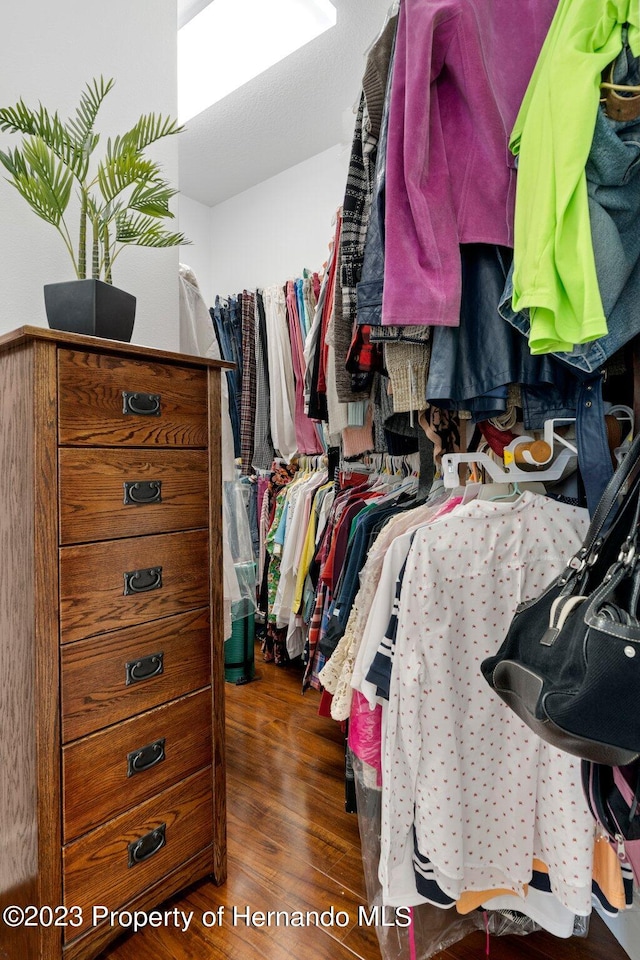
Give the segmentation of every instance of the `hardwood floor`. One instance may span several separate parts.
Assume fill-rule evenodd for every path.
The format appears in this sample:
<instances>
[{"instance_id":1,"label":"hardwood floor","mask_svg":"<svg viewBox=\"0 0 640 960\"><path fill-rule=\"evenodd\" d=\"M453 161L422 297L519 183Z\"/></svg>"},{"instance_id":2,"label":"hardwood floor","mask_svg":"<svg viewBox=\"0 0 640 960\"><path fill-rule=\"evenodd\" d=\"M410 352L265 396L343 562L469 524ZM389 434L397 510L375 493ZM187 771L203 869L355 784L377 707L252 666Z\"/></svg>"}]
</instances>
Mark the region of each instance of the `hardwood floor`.
<instances>
[{"instance_id":1,"label":"hardwood floor","mask_svg":"<svg viewBox=\"0 0 640 960\"><path fill-rule=\"evenodd\" d=\"M171 913L165 926L145 929L118 942L100 960L248 960L253 957L268 960L381 960L375 930L358 921L358 908L366 903L356 815L344 813L343 753L339 725L317 715L319 696L313 691L300 695L300 671L294 667L283 669L262 662L256 648L257 681L244 686L227 685L227 719L229 880L220 888L205 880L162 907L194 915L186 933L178 913ZM491 960L626 960L627 956L598 917L592 916L589 938L563 941L541 932L525 937L491 937ZM347 916L345 926L253 926L242 919L248 908L252 911L285 911L291 918L294 911L340 911ZM485 935L478 931L438 955L437 960L477 960L485 955ZM406 931L391 930L389 936L400 935L402 947L394 952L393 960L409 960Z\"/></svg>"}]
</instances>

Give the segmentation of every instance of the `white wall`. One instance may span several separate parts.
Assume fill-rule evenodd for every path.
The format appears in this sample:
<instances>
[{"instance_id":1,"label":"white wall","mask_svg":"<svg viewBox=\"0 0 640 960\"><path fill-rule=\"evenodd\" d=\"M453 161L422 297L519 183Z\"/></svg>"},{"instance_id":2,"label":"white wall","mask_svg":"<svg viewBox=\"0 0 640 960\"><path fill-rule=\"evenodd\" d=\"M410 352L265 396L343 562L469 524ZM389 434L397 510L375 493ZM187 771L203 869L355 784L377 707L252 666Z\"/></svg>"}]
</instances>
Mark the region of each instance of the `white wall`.
<instances>
[{"instance_id":1,"label":"white wall","mask_svg":"<svg viewBox=\"0 0 640 960\"><path fill-rule=\"evenodd\" d=\"M179 200L179 219L180 229L192 243L179 247L180 262L191 267L197 279L203 297L208 306L212 305L215 293L212 282L212 208L181 193Z\"/></svg>"},{"instance_id":2,"label":"white wall","mask_svg":"<svg viewBox=\"0 0 640 960\"><path fill-rule=\"evenodd\" d=\"M210 275L207 279L193 264L204 259L199 245L206 242L202 221L202 205L192 200L185 204L181 198L180 229L192 239L198 237L197 246L181 248L181 258L195 268L200 286L212 295L236 294L242 290L268 286L299 275L304 267L317 271L327 259L329 242L333 236L332 218L343 200L350 152L339 144L210 209L211 229Z\"/></svg>"},{"instance_id":3,"label":"white wall","mask_svg":"<svg viewBox=\"0 0 640 960\"><path fill-rule=\"evenodd\" d=\"M101 150L108 136L123 132L145 112L177 115L176 35L176 0L88 2L84 0L33 0L27 3L3 4L0 35L0 105L13 105L20 97L35 107L39 100L52 109L58 109L63 118L73 114L83 85L94 77L115 77L116 85L105 100L98 119L97 129L106 133L96 152ZM71 260L54 228L35 216L16 190L0 177L0 334L25 323L46 326L42 289L44 283L74 278ZM125 249L114 268L114 284L137 296L137 314L132 341L174 350L178 344L178 247L165 250ZM154 159L160 160L166 177L177 187L178 165L178 137L154 145ZM18 137L0 133L0 147L18 146Z\"/></svg>"}]
</instances>

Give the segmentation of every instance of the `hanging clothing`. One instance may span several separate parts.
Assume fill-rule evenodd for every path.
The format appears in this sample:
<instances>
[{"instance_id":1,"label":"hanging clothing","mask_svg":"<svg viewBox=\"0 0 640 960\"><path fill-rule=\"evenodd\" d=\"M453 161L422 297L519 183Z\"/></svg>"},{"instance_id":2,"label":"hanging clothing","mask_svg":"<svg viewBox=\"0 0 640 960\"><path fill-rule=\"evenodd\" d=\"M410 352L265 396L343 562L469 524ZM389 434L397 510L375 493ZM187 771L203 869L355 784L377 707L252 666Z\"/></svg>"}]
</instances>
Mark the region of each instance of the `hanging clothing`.
<instances>
[{"instance_id":1,"label":"hanging clothing","mask_svg":"<svg viewBox=\"0 0 640 960\"><path fill-rule=\"evenodd\" d=\"M561 0L513 129L510 146L519 159L515 231L515 257L513 281L513 308L517 311L528 306L531 316L530 345L532 353L571 351L574 346L605 336L607 328L595 267L585 169L593 137L599 101L602 70L621 52L623 24L630 23L629 41L635 57L640 55L640 9L636 0Z\"/></svg>"},{"instance_id":2,"label":"hanging clothing","mask_svg":"<svg viewBox=\"0 0 640 960\"><path fill-rule=\"evenodd\" d=\"M271 396L270 400L271 426L271 434L276 451L286 460L290 460L297 451L297 443L295 425L296 391L286 312L286 300L284 290L281 286L272 286L263 291L267 332L267 341Z\"/></svg>"},{"instance_id":3,"label":"hanging clothing","mask_svg":"<svg viewBox=\"0 0 640 960\"><path fill-rule=\"evenodd\" d=\"M316 420L327 420L326 394L319 393L319 381L321 362L325 347L322 335L328 303L329 284L333 266L333 251L329 259L323 281L319 293L310 329L305 342L304 357L305 361L304 408L307 415Z\"/></svg>"},{"instance_id":4,"label":"hanging clothing","mask_svg":"<svg viewBox=\"0 0 640 960\"><path fill-rule=\"evenodd\" d=\"M337 355L346 360L356 319L357 284L361 278L364 249L374 187L376 158L386 86L397 24L397 15L390 18L368 56L355 126L350 163L343 205L343 221L339 281L342 298L342 309L336 320L334 339ZM338 396L343 403L369 392L370 384L368 376L353 376L342 362L336 368Z\"/></svg>"},{"instance_id":5,"label":"hanging clothing","mask_svg":"<svg viewBox=\"0 0 640 960\"><path fill-rule=\"evenodd\" d=\"M320 441L316 427L305 412L305 367L303 333L304 315L299 312L299 304L294 281L288 281L286 285L286 303L290 346L289 351L292 363L295 383L295 396L294 421L297 449L298 453L314 455L323 452L323 446Z\"/></svg>"},{"instance_id":6,"label":"hanging clothing","mask_svg":"<svg viewBox=\"0 0 640 960\"><path fill-rule=\"evenodd\" d=\"M352 688L356 661L366 630L367 621L376 596L383 600L391 596L384 587L379 590L383 564L387 553L396 539L408 529L415 528L433 516L436 507L427 504L391 518L369 551L365 564L360 573L360 587L354 601L344 632L334 652L320 674L321 683L333 694L331 714L334 719L342 721L349 718L351 706ZM360 676L353 684L358 692ZM371 703L375 705L375 691Z\"/></svg>"},{"instance_id":7,"label":"hanging clothing","mask_svg":"<svg viewBox=\"0 0 640 960\"><path fill-rule=\"evenodd\" d=\"M271 435L270 390L266 320L262 292L258 290L255 296L255 338L256 390L254 420L254 446L252 464L255 469L268 470L274 458L274 449Z\"/></svg>"},{"instance_id":8,"label":"hanging clothing","mask_svg":"<svg viewBox=\"0 0 640 960\"><path fill-rule=\"evenodd\" d=\"M339 246L342 221L341 213L339 210L336 214L334 237L330 247L329 257L320 293L312 326L305 345L305 359L307 366L307 374L305 378L305 410L312 419L329 421L329 401L327 396L329 353L328 333L336 296L336 275L339 258Z\"/></svg>"},{"instance_id":9,"label":"hanging clothing","mask_svg":"<svg viewBox=\"0 0 640 960\"><path fill-rule=\"evenodd\" d=\"M433 330L432 356L425 398L436 406L469 410L477 421L498 416L507 410L509 383L522 384L521 401L526 429L542 428L546 419L576 416L577 384L572 374L552 357L532 357L525 340L511 329L497 311L512 259L511 249L481 244L469 244L460 246L462 289L460 323L458 327L438 327ZM529 385L534 387L533 396L528 392Z\"/></svg>"},{"instance_id":10,"label":"hanging clothing","mask_svg":"<svg viewBox=\"0 0 640 960\"><path fill-rule=\"evenodd\" d=\"M588 198L588 213L598 286L607 323L607 334L588 343L576 344L570 352L554 351L554 355L571 368L582 374L595 374L619 349L640 333L640 311L636 310L640 299L640 237L637 225L640 214L640 168L638 164L640 133L640 119L622 122L608 118L603 108L598 107L595 128L585 172ZM530 311L525 308L515 312L513 304L513 271L508 278L500 303L501 315L527 337L531 337ZM633 61L633 73L627 76L629 82L640 83L640 61Z\"/></svg>"},{"instance_id":11,"label":"hanging clothing","mask_svg":"<svg viewBox=\"0 0 640 960\"><path fill-rule=\"evenodd\" d=\"M212 320L203 298L194 272L187 265L179 264L179 308L180 350L186 353L218 359L223 359L215 334ZM224 483L236 479L233 459L234 441L230 415L229 392L229 380L222 371L220 376L221 390L221 478ZM225 639L231 635L231 613L232 605L242 599L228 539L229 524L225 522L223 526L223 630ZM226 501L222 508L226 511Z\"/></svg>"},{"instance_id":12,"label":"hanging clothing","mask_svg":"<svg viewBox=\"0 0 640 960\"><path fill-rule=\"evenodd\" d=\"M434 0L403 0L400 10L392 85L387 150L385 262L384 269L383 324L457 325L459 321L461 280L457 250L460 243L488 243L512 247L515 172L508 158L508 136L556 7L553 0Z\"/></svg>"},{"instance_id":13,"label":"hanging clothing","mask_svg":"<svg viewBox=\"0 0 640 960\"><path fill-rule=\"evenodd\" d=\"M241 408L242 386L242 324L237 302L234 298L229 298L228 302L223 302L220 297L216 295L214 307L209 310L213 322L221 353L222 359L227 360L235 364L235 369L226 371L229 399L229 410L233 435L233 443L234 457L239 458L241 454Z\"/></svg>"},{"instance_id":14,"label":"hanging clothing","mask_svg":"<svg viewBox=\"0 0 640 960\"><path fill-rule=\"evenodd\" d=\"M500 700L484 690L478 666L487 651L497 648L519 602L535 596L561 569L583 539L587 524L587 512L526 492L515 503L472 501L414 535L402 589L383 751L383 808L380 870L385 894L392 889L396 857L413 843L413 828L419 853L431 863L438 886L454 899L464 890L506 887L520 892L530 876L533 856L548 864L552 890L563 905L580 916L591 911L591 875L594 825L582 793L579 761L539 740Z\"/></svg>"},{"instance_id":15,"label":"hanging clothing","mask_svg":"<svg viewBox=\"0 0 640 960\"><path fill-rule=\"evenodd\" d=\"M218 359L224 359L218 346L212 321L199 287L197 279L192 269L184 264L179 264L179 348L181 353Z\"/></svg>"},{"instance_id":16,"label":"hanging clothing","mask_svg":"<svg viewBox=\"0 0 640 960\"><path fill-rule=\"evenodd\" d=\"M243 377L241 401L241 471L243 475L251 474L254 450L256 395L257 387L256 366L255 295L245 290L241 296L242 342L243 366Z\"/></svg>"}]
</instances>

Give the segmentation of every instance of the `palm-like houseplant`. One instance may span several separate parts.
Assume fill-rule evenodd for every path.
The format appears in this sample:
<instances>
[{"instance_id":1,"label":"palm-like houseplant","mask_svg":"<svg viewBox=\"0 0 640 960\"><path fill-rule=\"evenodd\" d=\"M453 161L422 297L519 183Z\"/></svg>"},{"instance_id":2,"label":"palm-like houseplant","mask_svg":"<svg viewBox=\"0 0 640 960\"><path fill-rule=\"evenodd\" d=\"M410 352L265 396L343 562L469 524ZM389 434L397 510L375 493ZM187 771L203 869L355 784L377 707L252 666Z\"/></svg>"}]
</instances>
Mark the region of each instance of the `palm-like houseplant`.
<instances>
[{"instance_id":1,"label":"palm-like houseplant","mask_svg":"<svg viewBox=\"0 0 640 960\"><path fill-rule=\"evenodd\" d=\"M0 108L0 130L24 135L20 146L0 153L0 161L9 173L8 180L25 199L35 213L58 231L71 258L77 280L94 282L84 296L96 304L96 284L112 285L112 266L126 246L169 247L188 242L181 233L168 230L163 222L173 217L168 204L176 192L162 175L161 166L144 153L153 142L179 133L182 129L175 120L151 113L144 115L123 135L108 139L104 156L97 162L92 158L101 136L94 130L99 108L114 84L114 80L101 78L86 84L74 117L65 122L41 104L35 109L29 108L21 98L14 106ZM49 308L55 288L69 288L69 284L52 284L44 288L49 324L67 329L80 330L78 310L83 314L87 305L79 307L71 318L71 326L52 322ZM76 188L76 210L79 220L75 239L68 224L68 212ZM128 297L135 311L135 298L118 290L116 311L122 311ZM69 315L74 313L66 295L64 309Z\"/></svg>"}]
</instances>

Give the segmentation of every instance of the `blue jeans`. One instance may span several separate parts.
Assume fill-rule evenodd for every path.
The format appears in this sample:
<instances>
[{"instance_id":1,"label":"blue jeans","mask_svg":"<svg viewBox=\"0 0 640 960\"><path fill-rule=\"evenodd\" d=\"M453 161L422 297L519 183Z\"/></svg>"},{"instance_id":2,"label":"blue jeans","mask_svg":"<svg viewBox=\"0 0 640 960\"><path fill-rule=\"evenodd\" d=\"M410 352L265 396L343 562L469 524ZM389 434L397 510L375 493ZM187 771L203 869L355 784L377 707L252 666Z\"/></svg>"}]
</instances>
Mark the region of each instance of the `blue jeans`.
<instances>
[{"instance_id":1,"label":"blue jeans","mask_svg":"<svg viewBox=\"0 0 640 960\"><path fill-rule=\"evenodd\" d=\"M372 197L370 216L365 241L360 281L357 285L357 323L378 326L382 325L382 303L384 276L384 228L385 206L386 154L391 84L394 56L392 52L388 76L376 161L375 180Z\"/></svg>"},{"instance_id":2,"label":"blue jeans","mask_svg":"<svg viewBox=\"0 0 640 960\"><path fill-rule=\"evenodd\" d=\"M214 308L210 311L215 327L223 359L236 363L236 369L226 372L228 384L229 407L234 443L234 454L236 458L241 456L241 439L240 434L241 412L242 378L242 327L241 312L236 299L230 298L228 305L224 305L217 295Z\"/></svg>"}]
</instances>

